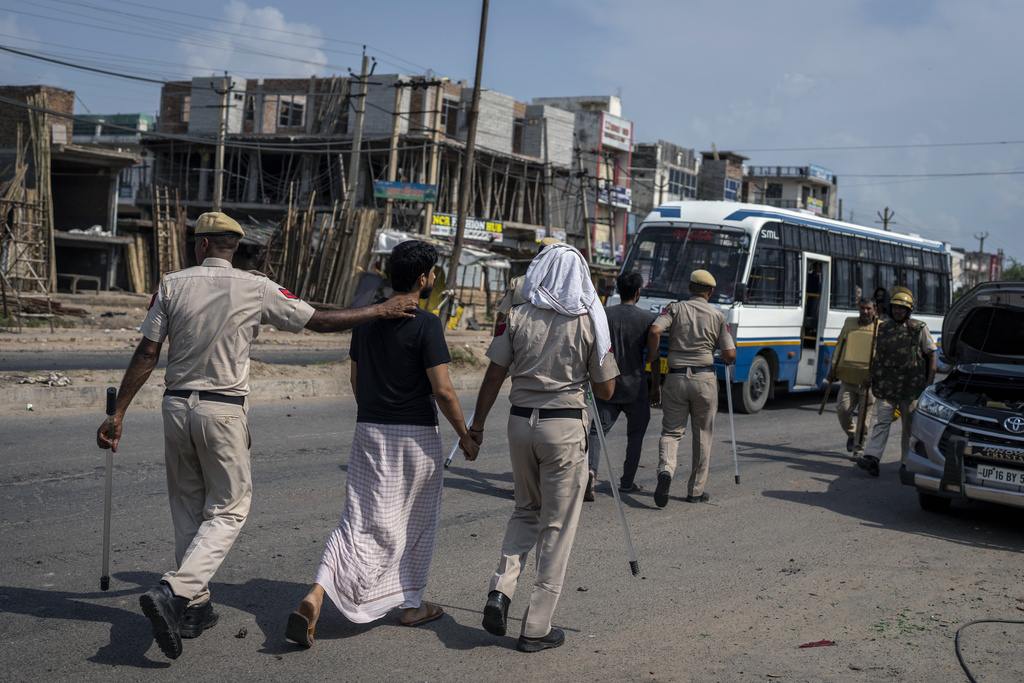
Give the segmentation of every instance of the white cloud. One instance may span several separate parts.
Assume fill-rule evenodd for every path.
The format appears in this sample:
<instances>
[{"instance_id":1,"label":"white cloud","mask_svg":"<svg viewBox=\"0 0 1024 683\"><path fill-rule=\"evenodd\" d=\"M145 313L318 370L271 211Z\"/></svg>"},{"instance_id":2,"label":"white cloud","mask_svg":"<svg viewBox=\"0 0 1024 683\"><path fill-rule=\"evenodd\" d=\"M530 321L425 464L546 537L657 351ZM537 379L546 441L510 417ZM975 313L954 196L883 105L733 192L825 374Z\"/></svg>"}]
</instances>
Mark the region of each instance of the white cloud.
<instances>
[{"instance_id":1,"label":"white cloud","mask_svg":"<svg viewBox=\"0 0 1024 683\"><path fill-rule=\"evenodd\" d=\"M327 58L319 48L324 44L319 27L306 24L287 21L283 13L274 7L252 8L240 0L232 0L224 8L224 23L217 22L178 43L178 50L192 75L206 75L225 72L250 77L301 77L317 74L323 75L327 64Z\"/></svg>"}]
</instances>

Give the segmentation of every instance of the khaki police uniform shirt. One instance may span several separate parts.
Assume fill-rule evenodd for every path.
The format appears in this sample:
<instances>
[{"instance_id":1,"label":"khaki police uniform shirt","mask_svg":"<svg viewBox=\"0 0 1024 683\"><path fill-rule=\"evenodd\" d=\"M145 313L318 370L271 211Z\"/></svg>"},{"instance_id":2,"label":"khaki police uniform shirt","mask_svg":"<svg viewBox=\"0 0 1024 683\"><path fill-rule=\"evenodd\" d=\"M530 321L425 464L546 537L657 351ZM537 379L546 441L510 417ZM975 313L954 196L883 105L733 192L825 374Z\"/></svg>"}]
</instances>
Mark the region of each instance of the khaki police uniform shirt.
<instances>
[{"instance_id":1,"label":"khaki police uniform shirt","mask_svg":"<svg viewBox=\"0 0 1024 683\"><path fill-rule=\"evenodd\" d=\"M609 352L605 357L603 365L599 364L599 356L593 322L589 315L568 316L527 303L512 309L506 322L499 326L486 354L496 364L510 369L512 380L510 399L512 405L529 408L585 408L587 404L583 386L589 381L602 382L615 378L619 373L613 354Z\"/></svg>"},{"instance_id":2,"label":"khaki police uniform shirt","mask_svg":"<svg viewBox=\"0 0 1024 683\"><path fill-rule=\"evenodd\" d=\"M527 302L521 295L522 286L525 276L520 276L512 279L510 283L505 295L497 307L497 312L507 316L513 307L523 304Z\"/></svg>"},{"instance_id":3,"label":"khaki police uniform shirt","mask_svg":"<svg viewBox=\"0 0 1024 683\"><path fill-rule=\"evenodd\" d=\"M205 390L233 396L248 395L249 354L252 341L258 336L261 324L270 324L284 331L299 332L314 314L313 308L266 277L233 268L228 260L207 257L202 265L164 275L141 329L147 339L160 343L169 340L165 385L169 390Z\"/></svg>"},{"instance_id":4,"label":"khaki police uniform shirt","mask_svg":"<svg viewBox=\"0 0 1024 683\"><path fill-rule=\"evenodd\" d=\"M724 313L714 308L702 296L693 296L686 301L671 303L652 324L669 334L668 368L695 367L706 367L714 364L714 350L717 348L723 351L734 349L735 343L730 332L727 319Z\"/></svg>"}]
</instances>

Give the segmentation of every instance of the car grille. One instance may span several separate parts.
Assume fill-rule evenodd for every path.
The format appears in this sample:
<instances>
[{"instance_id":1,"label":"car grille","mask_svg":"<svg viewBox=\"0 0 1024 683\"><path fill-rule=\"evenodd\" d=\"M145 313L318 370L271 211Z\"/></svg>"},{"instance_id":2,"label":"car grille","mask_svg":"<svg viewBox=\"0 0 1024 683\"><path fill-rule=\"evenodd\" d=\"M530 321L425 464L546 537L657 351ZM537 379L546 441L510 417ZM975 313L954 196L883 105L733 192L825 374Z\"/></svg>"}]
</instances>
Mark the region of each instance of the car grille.
<instances>
[{"instance_id":1,"label":"car grille","mask_svg":"<svg viewBox=\"0 0 1024 683\"><path fill-rule=\"evenodd\" d=\"M944 458L951 454L949 440L955 436L963 436L970 447L964 458L964 465L975 466L980 462L999 463L1019 466L1024 466L1024 435L1011 434L1003 428L1002 423L1007 414L992 415L964 412L957 412L941 436L938 448Z\"/></svg>"}]
</instances>

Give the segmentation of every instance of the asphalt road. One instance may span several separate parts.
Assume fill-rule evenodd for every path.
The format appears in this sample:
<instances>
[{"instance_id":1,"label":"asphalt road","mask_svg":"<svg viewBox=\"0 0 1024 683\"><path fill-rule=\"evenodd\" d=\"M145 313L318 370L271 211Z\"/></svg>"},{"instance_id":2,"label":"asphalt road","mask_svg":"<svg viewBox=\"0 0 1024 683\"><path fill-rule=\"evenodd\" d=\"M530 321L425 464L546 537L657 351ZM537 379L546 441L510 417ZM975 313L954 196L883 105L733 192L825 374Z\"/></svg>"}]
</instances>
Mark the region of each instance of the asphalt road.
<instances>
[{"instance_id":1,"label":"asphalt road","mask_svg":"<svg viewBox=\"0 0 1024 683\"><path fill-rule=\"evenodd\" d=\"M1020 562L1022 514L987 506L955 504L949 516L921 512L913 492L897 483L895 446L892 442L879 479L872 479L849 463L833 411L817 416L818 394L778 400L758 416L735 416L742 484L734 484L727 412L719 413L709 484L710 503L695 506L682 501L690 459L681 456L669 506L661 510L652 503L660 412L655 409L638 480L647 490L624 500L642 575L631 577L616 509L606 480L584 510L555 623L567 631L564 647L530 656L514 651L515 637L494 638L480 628L481 612L513 497L503 428L508 400L500 398L487 425L485 447L477 464L457 460L446 476L441 525L426 598L444 605L447 617L422 628L402 628L396 613L370 625L353 625L326 604L313 650L301 650L283 640L284 623L311 584L325 542L343 508L345 469L355 414L351 400L254 403L250 417L255 498L248 522L211 587L222 620L170 663L153 643L137 599L173 563L173 540L166 500L158 410L130 409L115 467L110 592L100 592L104 457L93 442L102 415L65 411L6 416L0 434L0 539L0 663L4 680L428 681L535 680L566 681L961 681L952 636L967 620L1024 617ZM981 624L963 633L965 657L980 680L1024 680L1019 625ZM511 603L510 636L516 635L533 577L531 562ZM615 426L609 441L613 454L625 451L624 425ZM454 443L452 431L442 427L446 448ZM835 646L799 648L826 639Z\"/></svg>"}]
</instances>

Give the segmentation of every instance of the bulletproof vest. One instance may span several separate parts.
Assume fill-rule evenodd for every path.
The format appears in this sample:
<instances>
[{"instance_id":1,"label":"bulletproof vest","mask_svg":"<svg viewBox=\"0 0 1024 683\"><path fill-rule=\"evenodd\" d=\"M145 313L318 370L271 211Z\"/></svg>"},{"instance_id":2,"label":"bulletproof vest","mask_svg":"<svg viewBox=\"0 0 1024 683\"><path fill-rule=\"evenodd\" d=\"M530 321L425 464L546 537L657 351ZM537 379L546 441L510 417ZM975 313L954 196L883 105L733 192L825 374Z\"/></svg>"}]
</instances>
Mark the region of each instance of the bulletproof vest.
<instances>
[{"instance_id":1,"label":"bulletproof vest","mask_svg":"<svg viewBox=\"0 0 1024 683\"><path fill-rule=\"evenodd\" d=\"M919 348L919 338L925 323L911 319L906 325L898 325L893 321L884 321L878 328L872 372L872 390L876 397L891 400L915 400L927 386L926 381L927 376L925 360Z\"/></svg>"}]
</instances>

